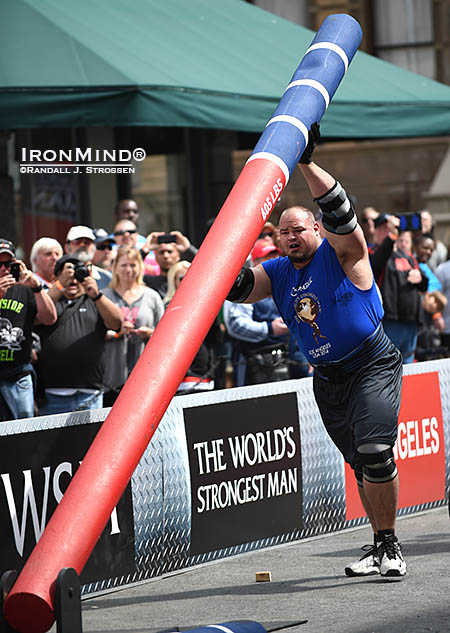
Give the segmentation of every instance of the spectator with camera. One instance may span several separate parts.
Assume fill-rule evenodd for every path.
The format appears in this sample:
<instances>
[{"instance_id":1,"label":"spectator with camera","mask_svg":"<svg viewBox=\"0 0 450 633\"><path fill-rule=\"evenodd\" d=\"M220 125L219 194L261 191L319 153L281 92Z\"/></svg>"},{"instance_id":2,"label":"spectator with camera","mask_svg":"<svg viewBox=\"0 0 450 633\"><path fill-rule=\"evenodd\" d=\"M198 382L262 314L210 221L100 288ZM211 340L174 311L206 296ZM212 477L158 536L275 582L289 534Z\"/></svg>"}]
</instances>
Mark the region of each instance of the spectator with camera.
<instances>
[{"instance_id":1,"label":"spectator with camera","mask_svg":"<svg viewBox=\"0 0 450 633\"><path fill-rule=\"evenodd\" d=\"M55 269L56 282L48 292L49 297L55 302L58 319L54 325L42 326L37 329L42 347L38 364L38 374L40 393L43 400L39 410L42 415L99 408L103 406L104 371L103 356L107 329L118 331L122 328L123 319L120 309L100 291L95 279L90 273L90 265L70 255L65 255L56 262Z\"/></svg>"},{"instance_id":2,"label":"spectator with camera","mask_svg":"<svg viewBox=\"0 0 450 633\"><path fill-rule=\"evenodd\" d=\"M157 232L153 232L148 235L144 249L153 250L155 254L156 260L160 268L160 275L144 275L144 282L151 288L157 291L163 299L167 293L168 287L168 272L172 266L182 259L191 262L198 251L180 231L172 231L169 233Z\"/></svg>"},{"instance_id":3,"label":"spectator with camera","mask_svg":"<svg viewBox=\"0 0 450 633\"><path fill-rule=\"evenodd\" d=\"M28 270L23 262L15 259L15 246L8 240L0 238L0 421L34 416L34 393L32 376L33 370L31 363L32 343L32 328L35 323L41 323L49 326L55 322L57 317L55 307L52 301L47 295L35 274Z\"/></svg>"},{"instance_id":4,"label":"spectator with camera","mask_svg":"<svg viewBox=\"0 0 450 633\"><path fill-rule=\"evenodd\" d=\"M92 229L86 226L80 225L71 227L66 236L65 253L76 258L82 263L91 265L90 271L92 276L96 282L99 289L102 290L110 283L111 278L110 273L92 264L96 249L95 241L96 237Z\"/></svg>"},{"instance_id":5,"label":"spectator with camera","mask_svg":"<svg viewBox=\"0 0 450 633\"><path fill-rule=\"evenodd\" d=\"M55 280L54 273L54 267L56 262L63 254L63 250L61 244L55 239L48 237L42 237L33 244L30 254L30 259L32 270L38 280L43 286L45 290L49 289Z\"/></svg>"}]
</instances>

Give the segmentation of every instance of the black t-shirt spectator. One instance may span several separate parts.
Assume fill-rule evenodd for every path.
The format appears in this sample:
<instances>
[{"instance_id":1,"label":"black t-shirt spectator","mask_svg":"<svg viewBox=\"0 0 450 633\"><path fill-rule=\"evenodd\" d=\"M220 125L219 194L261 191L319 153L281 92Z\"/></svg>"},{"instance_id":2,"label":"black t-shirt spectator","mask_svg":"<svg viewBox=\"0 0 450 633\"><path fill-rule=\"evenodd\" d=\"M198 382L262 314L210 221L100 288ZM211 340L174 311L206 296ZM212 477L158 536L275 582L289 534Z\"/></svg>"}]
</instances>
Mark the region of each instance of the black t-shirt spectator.
<instances>
[{"instance_id":1,"label":"black t-shirt spectator","mask_svg":"<svg viewBox=\"0 0 450 633\"><path fill-rule=\"evenodd\" d=\"M31 289L18 283L7 290L6 294L0 301L0 379L18 379L21 374L29 374L32 342L32 329L37 313L37 306L35 297ZM28 366L28 370L24 369Z\"/></svg>"},{"instance_id":2,"label":"black t-shirt spectator","mask_svg":"<svg viewBox=\"0 0 450 633\"><path fill-rule=\"evenodd\" d=\"M102 359L105 343L106 327L93 301L87 295L83 295L79 298L69 302L64 296L56 305L58 320L54 326L40 326L37 330L41 338L42 351L40 355L38 369L40 389L54 388L103 389L103 368ZM67 310L71 311L71 317L62 316Z\"/></svg>"}]
</instances>

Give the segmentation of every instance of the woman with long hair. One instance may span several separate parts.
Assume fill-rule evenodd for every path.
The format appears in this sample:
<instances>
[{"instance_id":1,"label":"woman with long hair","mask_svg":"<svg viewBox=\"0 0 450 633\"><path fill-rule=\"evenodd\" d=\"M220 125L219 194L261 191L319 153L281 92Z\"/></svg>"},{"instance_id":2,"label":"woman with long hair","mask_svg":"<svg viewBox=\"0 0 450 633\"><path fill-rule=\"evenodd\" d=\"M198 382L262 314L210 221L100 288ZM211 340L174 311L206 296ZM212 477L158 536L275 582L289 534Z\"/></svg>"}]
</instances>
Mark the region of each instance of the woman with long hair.
<instances>
[{"instance_id":1,"label":"woman with long hair","mask_svg":"<svg viewBox=\"0 0 450 633\"><path fill-rule=\"evenodd\" d=\"M112 270L112 279L109 287L103 291L106 296L119 306L124 317L124 322L120 332L108 331L105 353L105 384L109 391L105 396L105 406L112 406L114 401L143 351L146 344L164 312L164 306L158 293L145 285L143 281L143 262L139 250L132 246L122 246L117 249L117 253Z\"/></svg>"},{"instance_id":2,"label":"woman with long hair","mask_svg":"<svg viewBox=\"0 0 450 633\"><path fill-rule=\"evenodd\" d=\"M173 265L168 271L167 276L168 286L166 294L163 299L164 307L168 307L167 306L173 297L181 281L191 265L189 261L182 260Z\"/></svg>"}]
</instances>

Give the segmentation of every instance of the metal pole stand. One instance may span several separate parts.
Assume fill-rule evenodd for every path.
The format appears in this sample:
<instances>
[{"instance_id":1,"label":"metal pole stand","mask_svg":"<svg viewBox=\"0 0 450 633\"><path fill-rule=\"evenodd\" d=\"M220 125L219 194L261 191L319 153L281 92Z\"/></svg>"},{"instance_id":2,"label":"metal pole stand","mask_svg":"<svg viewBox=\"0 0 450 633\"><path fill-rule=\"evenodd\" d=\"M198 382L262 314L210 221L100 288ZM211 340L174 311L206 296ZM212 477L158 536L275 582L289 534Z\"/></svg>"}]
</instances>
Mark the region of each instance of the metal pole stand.
<instances>
[{"instance_id":1,"label":"metal pole stand","mask_svg":"<svg viewBox=\"0 0 450 633\"><path fill-rule=\"evenodd\" d=\"M3 605L5 600L17 577L17 573L16 570L8 570L1 575L0 582L0 633L15 633L14 629L10 627L3 614Z\"/></svg>"},{"instance_id":2,"label":"metal pole stand","mask_svg":"<svg viewBox=\"0 0 450 633\"><path fill-rule=\"evenodd\" d=\"M57 628L57 633L82 633L81 599L80 586L80 580L76 571L72 568L62 568L58 575L55 586L55 599L54 603Z\"/></svg>"}]
</instances>

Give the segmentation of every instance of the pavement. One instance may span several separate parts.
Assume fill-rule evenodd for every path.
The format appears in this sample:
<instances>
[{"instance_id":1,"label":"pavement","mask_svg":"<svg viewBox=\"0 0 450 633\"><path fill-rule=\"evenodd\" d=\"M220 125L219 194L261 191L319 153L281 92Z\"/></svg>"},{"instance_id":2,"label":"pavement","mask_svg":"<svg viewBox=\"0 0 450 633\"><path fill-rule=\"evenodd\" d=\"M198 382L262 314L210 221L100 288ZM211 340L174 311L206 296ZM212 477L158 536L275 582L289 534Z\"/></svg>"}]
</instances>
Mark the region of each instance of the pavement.
<instances>
[{"instance_id":1,"label":"pavement","mask_svg":"<svg viewBox=\"0 0 450 633\"><path fill-rule=\"evenodd\" d=\"M447 566L450 560L450 521L448 507L434 509L398 519L397 531L408 566L407 576L400 581L390 581L377 576L365 578L347 578L343 572L345 565L359 558L361 546L372 541L371 528L364 526L239 555L143 582L133 586L84 598L82 602L83 633L150 633L181 630L236 620L251 620L261 623L268 632L279 631L289 633L450 633L450 579ZM255 582L257 572L271 571L271 582Z\"/></svg>"}]
</instances>

